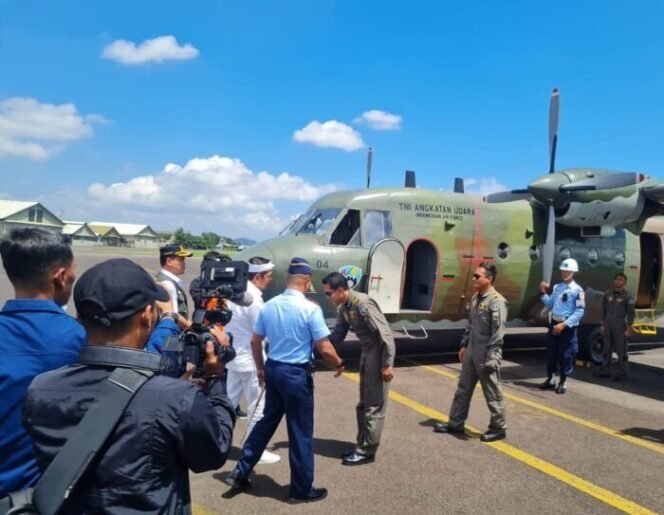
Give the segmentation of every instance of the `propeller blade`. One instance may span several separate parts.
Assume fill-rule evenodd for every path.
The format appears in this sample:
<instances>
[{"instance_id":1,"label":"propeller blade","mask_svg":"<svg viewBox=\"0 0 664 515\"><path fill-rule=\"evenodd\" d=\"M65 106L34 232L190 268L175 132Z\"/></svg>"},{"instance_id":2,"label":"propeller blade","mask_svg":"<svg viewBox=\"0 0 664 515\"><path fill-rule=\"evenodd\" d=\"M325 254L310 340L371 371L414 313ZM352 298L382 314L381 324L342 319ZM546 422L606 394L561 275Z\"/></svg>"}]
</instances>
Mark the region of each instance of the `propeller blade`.
<instances>
[{"instance_id":1,"label":"propeller blade","mask_svg":"<svg viewBox=\"0 0 664 515\"><path fill-rule=\"evenodd\" d=\"M549 114L549 140L550 164L549 173L553 173L555 169L555 161L558 135L559 113L560 108L559 97L559 89L554 88L551 96Z\"/></svg>"},{"instance_id":2,"label":"propeller blade","mask_svg":"<svg viewBox=\"0 0 664 515\"><path fill-rule=\"evenodd\" d=\"M562 192L587 191L614 189L632 186L642 181L644 177L640 174L634 173L612 173L602 175L560 186L559 190Z\"/></svg>"},{"instance_id":3,"label":"propeller blade","mask_svg":"<svg viewBox=\"0 0 664 515\"><path fill-rule=\"evenodd\" d=\"M555 209L551 204L548 209L547 224L547 230L545 243L543 247L543 280L550 284L552 275L555 249Z\"/></svg>"},{"instance_id":4,"label":"propeller blade","mask_svg":"<svg viewBox=\"0 0 664 515\"><path fill-rule=\"evenodd\" d=\"M370 186L371 177L372 159L372 147L368 147L367 164L367 190Z\"/></svg>"},{"instance_id":5,"label":"propeller blade","mask_svg":"<svg viewBox=\"0 0 664 515\"><path fill-rule=\"evenodd\" d=\"M530 193L528 189L519 189L515 190L499 192L489 194L484 197L484 201L488 203L501 203L521 200L530 198Z\"/></svg>"}]
</instances>

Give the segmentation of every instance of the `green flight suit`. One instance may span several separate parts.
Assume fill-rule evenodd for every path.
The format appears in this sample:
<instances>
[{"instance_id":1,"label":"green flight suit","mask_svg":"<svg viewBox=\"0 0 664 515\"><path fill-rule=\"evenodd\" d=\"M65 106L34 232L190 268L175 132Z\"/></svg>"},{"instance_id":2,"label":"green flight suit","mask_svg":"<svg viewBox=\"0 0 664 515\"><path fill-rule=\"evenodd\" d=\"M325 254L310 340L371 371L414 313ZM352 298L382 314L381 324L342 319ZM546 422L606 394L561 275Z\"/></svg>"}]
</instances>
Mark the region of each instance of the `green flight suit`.
<instances>
[{"instance_id":1,"label":"green flight suit","mask_svg":"<svg viewBox=\"0 0 664 515\"><path fill-rule=\"evenodd\" d=\"M610 374L612 353L615 351L618 357L617 368L617 376L624 377L628 374L628 343L624 334L627 328L633 324L635 315L634 299L624 290L619 292L611 291L606 292L603 299L603 314L602 319L604 331L603 361L600 370L600 374Z\"/></svg>"},{"instance_id":2,"label":"green flight suit","mask_svg":"<svg viewBox=\"0 0 664 515\"><path fill-rule=\"evenodd\" d=\"M467 347L456 391L450 413L449 425L458 428L463 426L468 416L470 404L475 387L479 379L491 416L489 430L505 430L505 408L500 379L499 369L502 357L502 348L507 316L507 303L504 297L492 288L484 295L475 294L472 299L468 323L461 341L461 347Z\"/></svg>"},{"instance_id":3,"label":"green flight suit","mask_svg":"<svg viewBox=\"0 0 664 515\"><path fill-rule=\"evenodd\" d=\"M362 345L360 361L360 399L356 409L358 431L356 452L373 456L379 444L386 412L390 383L382 380L382 368L393 366L395 357L395 345L390 326L376 303L368 295L351 290L348 302L338 308L336 325L329 339L334 344L342 343L350 329L355 332Z\"/></svg>"}]
</instances>

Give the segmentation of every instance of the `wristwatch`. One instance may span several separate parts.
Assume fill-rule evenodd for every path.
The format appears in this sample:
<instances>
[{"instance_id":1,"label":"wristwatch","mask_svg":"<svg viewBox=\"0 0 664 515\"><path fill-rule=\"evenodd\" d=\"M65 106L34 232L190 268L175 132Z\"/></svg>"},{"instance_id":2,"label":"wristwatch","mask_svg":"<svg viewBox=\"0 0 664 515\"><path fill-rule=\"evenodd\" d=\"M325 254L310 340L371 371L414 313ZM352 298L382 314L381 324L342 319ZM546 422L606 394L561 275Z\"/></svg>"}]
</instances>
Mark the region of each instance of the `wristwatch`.
<instances>
[{"instance_id":1,"label":"wristwatch","mask_svg":"<svg viewBox=\"0 0 664 515\"><path fill-rule=\"evenodd\" d=\"M345 361L341 360L340 364L335 367L338 369L344 367L344 362Z\"/></svg>"},{"instance_id":2,"label":"wristwatch","mask_svg":"<svg viewBox=\"0 0 664 515\"><path fill-rule=\"evenodd\" d=\"M160 321L165 320L163 319L168 318L172 319L177 325L179 318L179 314L174 312L165 312L164 314L163 312L159 320Z\"/></svg>"}]
</instances>

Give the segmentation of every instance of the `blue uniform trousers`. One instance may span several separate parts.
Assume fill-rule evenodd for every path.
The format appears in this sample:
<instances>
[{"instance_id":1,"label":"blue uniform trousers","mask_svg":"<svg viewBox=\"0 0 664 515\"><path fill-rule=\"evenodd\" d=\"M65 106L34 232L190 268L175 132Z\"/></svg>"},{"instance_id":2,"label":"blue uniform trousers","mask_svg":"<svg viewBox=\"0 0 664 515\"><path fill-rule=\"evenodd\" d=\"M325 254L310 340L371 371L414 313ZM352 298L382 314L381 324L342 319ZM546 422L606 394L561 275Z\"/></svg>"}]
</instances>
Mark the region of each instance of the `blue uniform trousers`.
<instances>
[{"instance_id":1,"label":"blue uniform trousers","mask_svg":"<svg viewBox=\"0 0 664 515\"><path fill-rule=\"evenodd\" d=\"M247 477L258 461L277 428L285 413L289 440L289 460L291 475L290 496L303 496L308 495L313 485L314 467L313 440L314 400L313 395L313 379L308 376L307 365L282 363L268 359L265 366L266 397L263 418L256 423L245 444L236 467L243 477Z\"/></svg>"},{"instance_id":2,"label":"blue uniform trousers","mask_svg":"<svg viewBox=\"0 0 664 515\"><path fill-rule=\"evenodd\" d=\"M547 360L547 375L550 377L558 372L566 376L572 374L575 357L578 351L578 347L577 328L566 327L559 335L555 335L551 332L552 326L558 322L554 322L550 325L546 338Z\"/></svg>"}]
</instances>

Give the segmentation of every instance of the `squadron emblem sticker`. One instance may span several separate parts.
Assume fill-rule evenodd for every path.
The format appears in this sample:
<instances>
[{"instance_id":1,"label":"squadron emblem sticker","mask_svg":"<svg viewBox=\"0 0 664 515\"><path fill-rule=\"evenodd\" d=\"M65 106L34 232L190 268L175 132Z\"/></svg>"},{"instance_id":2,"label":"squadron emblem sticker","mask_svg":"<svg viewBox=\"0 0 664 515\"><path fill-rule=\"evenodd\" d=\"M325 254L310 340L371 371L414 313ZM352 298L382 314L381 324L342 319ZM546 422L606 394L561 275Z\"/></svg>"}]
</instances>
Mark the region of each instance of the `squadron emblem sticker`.
<instances>
[{"instance_id":1,"label":"squadron emblem sticker","mask_svg":"<svg viewBox=\"0 0 664 515\"><path fill-rule=\"evenodd\" d=\"M342 274L346 278L349 288L354 289L360 282L362 278L363 274L363 270L357 266L351 265L346 265L338 269L338 272Z\"/></svg>"}]
</instances>

